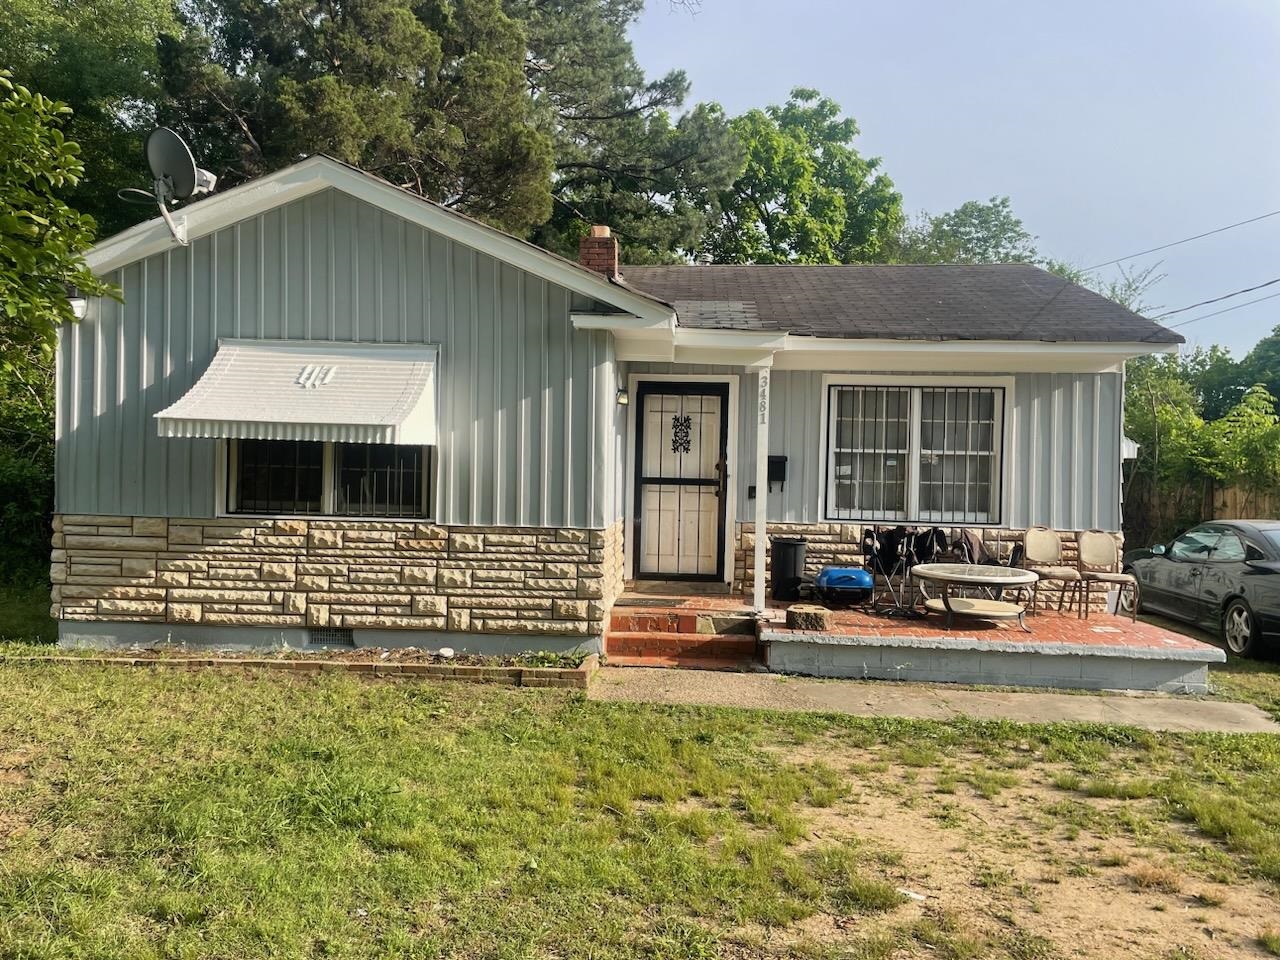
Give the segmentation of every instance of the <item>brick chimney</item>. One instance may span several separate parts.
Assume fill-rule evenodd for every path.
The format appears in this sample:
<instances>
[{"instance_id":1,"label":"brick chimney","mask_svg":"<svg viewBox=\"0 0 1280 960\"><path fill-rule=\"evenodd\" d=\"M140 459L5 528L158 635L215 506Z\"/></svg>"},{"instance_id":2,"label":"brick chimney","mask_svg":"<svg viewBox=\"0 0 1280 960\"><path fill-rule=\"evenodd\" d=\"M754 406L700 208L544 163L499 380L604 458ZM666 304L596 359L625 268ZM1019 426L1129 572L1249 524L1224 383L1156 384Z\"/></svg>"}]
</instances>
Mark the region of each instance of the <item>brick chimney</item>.
<instances>
[{"instance_id":1,"label":"brick chimney","mask_svg":"<svg viewBox=\"0 0 1280 960\"><path fill-rule=\"evenodd\" d=\"M610 227L606 225L593 225L588 235L581 238L579 248L579 264L609 278L619 277L619 246L617 240L612 236Z\"/></svg>"}]
</instances>

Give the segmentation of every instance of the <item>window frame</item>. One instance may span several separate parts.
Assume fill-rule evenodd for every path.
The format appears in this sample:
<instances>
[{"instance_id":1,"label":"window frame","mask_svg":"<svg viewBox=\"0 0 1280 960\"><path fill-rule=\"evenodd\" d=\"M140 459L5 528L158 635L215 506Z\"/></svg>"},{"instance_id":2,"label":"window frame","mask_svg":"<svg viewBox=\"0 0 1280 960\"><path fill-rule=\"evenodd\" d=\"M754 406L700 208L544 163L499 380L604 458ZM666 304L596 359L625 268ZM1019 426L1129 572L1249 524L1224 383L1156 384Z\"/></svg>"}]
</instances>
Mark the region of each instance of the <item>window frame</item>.
<instances>
[{"instance_id":1,"label":"window frame","mask_svg":"<svg viewBox=\"0 0 1280 960\"><path fill-rule=\"evenodd\" d=\"M341 513L336 512L336 480L335 453L336 441L323 441L321 508L318 513L267 513L239 511L234 508L238 500L239 470L239 445L242 439L220 439L215 454L217 513L218 518L256 518L342 520L380 522L421 522L435 520L436 512L433 496L437 486L437 446L423 444L422 497L424 513L420 515L376 515Z\"/></svg>"},{"instance_id":2,"label":"window frame","mask_svg":"<svg viewBox=\"0 0 1280 960\"><path fill-rule=\"evenodd\" d=\"M1005 527L1010 514L1009 489L1005 472L1012 446L1012 417L1008 414L1014 403L1015 378L1011 376L983 376L853 375L827 374L822 377L821 420L819 434L821 471L818 480L819 516L826 522L984 527ZM994 500L995 518L985 521L921 519L919 467L917 462L921 448L920 389L949 387L991 389L998 392L993 432L994 446L993 483L996 487ZM909 391L908 427L909 431L906 471L906 508L902 516L895 518L838 515L833 488L834 446L831 435L833 410L837 387L860 387L901 388Z\"/></svg>"}]
</instances>

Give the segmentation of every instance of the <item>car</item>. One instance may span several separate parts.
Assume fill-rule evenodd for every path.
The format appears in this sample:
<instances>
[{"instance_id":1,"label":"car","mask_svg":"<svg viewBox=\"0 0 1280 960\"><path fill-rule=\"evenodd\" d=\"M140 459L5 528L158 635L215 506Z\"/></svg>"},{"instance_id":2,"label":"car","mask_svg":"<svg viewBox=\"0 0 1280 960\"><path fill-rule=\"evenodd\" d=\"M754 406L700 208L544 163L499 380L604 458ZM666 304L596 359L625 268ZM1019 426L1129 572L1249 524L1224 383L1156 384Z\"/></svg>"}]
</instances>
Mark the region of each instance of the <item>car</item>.
<instances>
[{"instance_id":1,"label":"car","mask_svg":"<svg viewBox=\"0 0 1280 960\"><path fill-rule=\"evenodd\" d=\"M1136 600L1140 612L1151 612L1200 626L1220 635L1229 651L1240 656L1257 656L1280 635L1280 520L1219 520L1196 525L1167 543L1125 553L1122 569L1135 575L1139 587Z\"/></svg>"}]
</instances>

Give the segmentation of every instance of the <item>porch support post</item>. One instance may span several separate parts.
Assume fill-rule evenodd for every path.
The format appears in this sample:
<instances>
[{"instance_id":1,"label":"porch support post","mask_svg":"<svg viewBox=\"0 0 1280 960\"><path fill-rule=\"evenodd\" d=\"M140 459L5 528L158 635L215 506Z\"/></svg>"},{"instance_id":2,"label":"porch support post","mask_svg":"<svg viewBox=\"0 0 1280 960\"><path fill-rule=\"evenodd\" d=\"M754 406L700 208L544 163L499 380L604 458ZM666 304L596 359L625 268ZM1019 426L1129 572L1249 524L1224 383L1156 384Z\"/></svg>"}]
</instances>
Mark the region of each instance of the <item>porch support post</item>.
<instances>
[{"instance_id":1,"label":"porch support post","mask_svg":"<svg viewBox=\"0 0 1280 960\"><path fill-rule=\"evenodd\" d=\"M766 564L769 428L770 386L772 355L765 361L754 365L757 372L755 467L755 483L756 491L753 529L754 533L753 609L758 613L765 609L765 570Z\"/></svg>"}]
</instances>

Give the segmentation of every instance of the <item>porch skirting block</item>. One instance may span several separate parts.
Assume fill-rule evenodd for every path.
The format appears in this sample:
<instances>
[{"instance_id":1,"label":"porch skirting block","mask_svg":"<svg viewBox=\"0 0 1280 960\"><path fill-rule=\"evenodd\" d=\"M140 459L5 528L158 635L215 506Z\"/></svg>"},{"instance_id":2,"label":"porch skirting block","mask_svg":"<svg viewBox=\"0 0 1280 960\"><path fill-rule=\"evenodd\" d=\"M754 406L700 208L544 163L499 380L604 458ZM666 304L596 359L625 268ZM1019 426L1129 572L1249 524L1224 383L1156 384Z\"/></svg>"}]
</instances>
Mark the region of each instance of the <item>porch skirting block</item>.
<instances>
[{"instance_id":1,"label":"porch skirting block","mask_svg":"<svg viewBox=\"0 0 1280 960\"><path fill-rule=\"evenodd\" d=\"M202 519L76 515L55 516L52 561L52 616L64 622L107 622L203 628L256 628L243 635L269 639L304 636L307 628L350 628L369 645L374 632L437 633L518 637L521 649L548 648L550 638L600 638L611 606L622 590L622 523L599 529L520 527L443 526L428 522L236 518ZM97 635L92 629L64 628L67 639ZM159 638L174 631L155 631Z\"/></svg>"},{"instance_id":2,"label":"porch skirting block","mask_svg":"<svg viewBox=\"0 0 1280 960\"><path fill-rule=\"evenodd\" d=\"M825 565L859 565L863 564L862 545L863 531L872 524L832 522L806 524L770 522L767 526L768 536L804 537L808 542L806 557L806 574L813 577ZM749 592L753 577L754 523L737 523L733 587L736 592ZM1020 529L972 527L992 555L1007 559L1014 546L1020 542L1025 531ZM1059 581L1045 581L1037 587L1037 608L1057 608L1062 592ZM1076 531L1059 530L1063 545L1063 564L1074 567L1076 563ZM1105 611L1106 593L1095 585L1090 602L1091 611ZM957 532L964 527L939 524L944 530ZM1117 543L1123 546L1123 535L1112 531ZM881 529L896 525L886 522L874 525ZM766 551L766 581L770 553Z\"/></svg>"},{"instance_id":3,"label":"porch skirting block","mask_svg":"<svg viewBox=\"0 0 1280 960\"><path fill-rule=\"evenodd\" d=\"M1030 644L1016 639L1002 642L958 635L944 638L872 637L806 633L802 634L765 629L760 640L767 644L767 666L773 672L825 677L1091 689L1137 690L1197 694L1208 693L1208 664L1226 661L1224 652L1206 644L1190 650L1154 650L1148 647L1092 646L1085 644Z\"/></svg>"}]
</instances>

